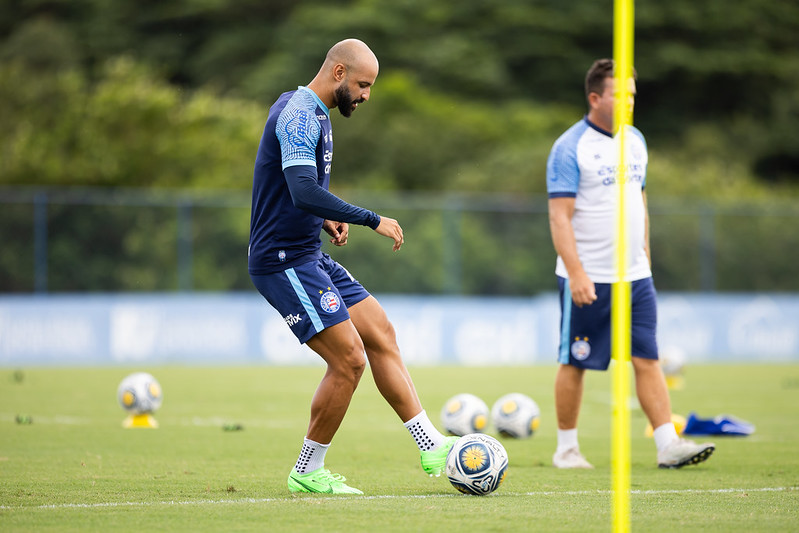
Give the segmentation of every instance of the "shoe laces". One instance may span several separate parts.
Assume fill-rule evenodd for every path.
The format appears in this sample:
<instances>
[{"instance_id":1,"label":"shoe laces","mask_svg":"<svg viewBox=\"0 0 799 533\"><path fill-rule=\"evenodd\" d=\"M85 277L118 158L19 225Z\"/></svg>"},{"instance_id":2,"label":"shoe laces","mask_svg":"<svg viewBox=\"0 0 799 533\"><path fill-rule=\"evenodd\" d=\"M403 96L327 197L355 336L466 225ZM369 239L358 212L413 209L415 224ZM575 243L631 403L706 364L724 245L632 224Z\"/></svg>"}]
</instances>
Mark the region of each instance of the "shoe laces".
<instances>
[{"instance_id":1,"label":"shoe laces","mask_svg":"<svg viewBox=\"0 0 799 533\"><path fill-rule=\"evenodd\" d=\"M319 476L320 480L330 481L340 483L342 483L347 480L344 476L338 473L331 473L328 469L323 469Z\"/></svg>"},{"instance_id":2,"label":"shoe laces","mask_svg":"<svg viewBox=\"0 0 799 533\"><path fill-rule=\"evenodd\" d=\"M579 450L579 448L573 447L569 448L563 452L563 457L565 458L569 457L584 458Z\"/></svg>"}]
</instances>

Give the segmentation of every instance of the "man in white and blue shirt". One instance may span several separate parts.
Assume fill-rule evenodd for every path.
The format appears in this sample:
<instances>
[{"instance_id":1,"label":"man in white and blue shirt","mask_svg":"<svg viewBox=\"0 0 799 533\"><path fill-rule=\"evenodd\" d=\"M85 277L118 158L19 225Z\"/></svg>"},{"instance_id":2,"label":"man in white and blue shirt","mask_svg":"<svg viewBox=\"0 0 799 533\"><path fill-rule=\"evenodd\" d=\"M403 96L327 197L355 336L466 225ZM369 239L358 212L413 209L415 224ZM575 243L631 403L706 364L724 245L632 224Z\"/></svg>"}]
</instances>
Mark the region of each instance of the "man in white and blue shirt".
<instances>
[{"instance_id":1,"label":"man in white and blue shirt","mask_svg":"<svg viewBox=\"0 0 799 533\"><path fill-rule=\"evenodd\" d=\"M614 95L613 60L601 59L593 63L586 76L585 87L589 110L586 116L566 131L554 144L547 163L547 183L550 225L554 245L558 255L556 268L562 312L555 399L558 422L558 444L552 463L559 468L594 468L580 452L577 436L577 422L581 403L585 370L607 370L610 361L611 331L611 284L618 281L631 281L632 327L631 347L638 399L653 428L659 467L676 468L705 461L715 449L712 444L697 444L679 437L671 420L671 407L667 386L659 364L656 337L657 318L656 295L650 267L648 236L648 217L645 191L648 156L646 143L640 131L631 126L625 131L626 175L624 186L628 252L625 280L618 280L616 261L616 216L618 200L617 177L619 145L613 124ZM631 80L630 105L634 106L635 82Z\"/></svg>"}]
</instances>

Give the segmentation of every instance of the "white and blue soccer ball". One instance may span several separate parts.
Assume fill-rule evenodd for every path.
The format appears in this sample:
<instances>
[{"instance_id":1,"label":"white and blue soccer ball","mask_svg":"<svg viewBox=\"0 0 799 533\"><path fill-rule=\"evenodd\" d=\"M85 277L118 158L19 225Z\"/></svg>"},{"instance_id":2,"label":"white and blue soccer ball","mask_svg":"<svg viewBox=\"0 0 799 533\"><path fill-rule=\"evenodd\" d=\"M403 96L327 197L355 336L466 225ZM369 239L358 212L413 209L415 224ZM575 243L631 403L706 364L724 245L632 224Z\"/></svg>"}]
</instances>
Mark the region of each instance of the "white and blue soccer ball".
<instances>
[{"instance_id":1,"label":"white and blue soccer ball","mask_svg":"<svg viewBox=\"0 0 799 533\"><path fill-rule=\"evenodd\" d=\"M523 439L531 437L537 430L540 424L540 409L536 402L530 397L520 393L511 393L503 396L496 401L492 407L491 416L494 426L499 434L504 437Z\"/></svg>"},{"instance_id":2,"label":"white and blue soccer ball","mask_svg":"<svg viewBox=\"0 0 799 533\"><path fill-rule=\"evenodd\" d=\"M472 433L482 432L487 428L489 411L485 402L477 396L467 393L463 393L452 397L446 402L441 411L441 421L444 428L451 435L461 436Z\"/></svg>"},{"instance_id":3,"label":"white and blue soccer ball","mask_svg":"<svg viewBox=\"0 0 799 533\"><path fill-rule=\"evenodd\" d=\"M122 408L128 412L134 414L142 414L151 413L155 411L161 406L163 398L162 390L160 384L151 374L144 372L138 372L129 375L123 379L118 388L117 393L118 401Z\"/></svg>"},{"instance_id":4,"label":"white and blue soccer ball","mask_svg":"<svg viewBox=\"0 0 799 533\"><path fill-rule=\"evenodd\" d=\"M659 353L659 359L663 372L665 376L675 376L683 374L686 361L686 355L683 349L675 345L670 345L662 348Z\"/></svg>"},{"instance_id":5,"label":"white and blue soccer ball","mask_svg":"<svg viewBox=\"0 0 799 533\"><path fill-rule=\"evenodd\" d=\"M447 457L446 466L446 474L451 484L459 491L465 494L478 495L487 495L495 491L505 479L509 460L506 450L498 440L491 436L479 433L464 435L454 444Z\"/></svg>"}]
</instances>

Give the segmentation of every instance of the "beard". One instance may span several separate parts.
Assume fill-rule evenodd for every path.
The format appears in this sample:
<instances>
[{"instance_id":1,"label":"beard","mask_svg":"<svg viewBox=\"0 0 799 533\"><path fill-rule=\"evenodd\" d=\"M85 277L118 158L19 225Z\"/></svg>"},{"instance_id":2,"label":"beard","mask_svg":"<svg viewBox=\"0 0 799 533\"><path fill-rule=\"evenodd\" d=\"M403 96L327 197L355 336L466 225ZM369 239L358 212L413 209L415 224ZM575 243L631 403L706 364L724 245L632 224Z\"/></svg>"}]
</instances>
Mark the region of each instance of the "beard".
<instances>
[{"instance_id":1,"label":"beard","mask_svg":"<svg viewBox=\"0 0 799 533\"><path fill-rule=\"evenodd\" d=\"M355 104L361 104L364 100L362 99L354 100L343 84L335 90L335 95L338 109L343 116L349 118L352 114L355 108Z\"/></svg>"}]
</instances>

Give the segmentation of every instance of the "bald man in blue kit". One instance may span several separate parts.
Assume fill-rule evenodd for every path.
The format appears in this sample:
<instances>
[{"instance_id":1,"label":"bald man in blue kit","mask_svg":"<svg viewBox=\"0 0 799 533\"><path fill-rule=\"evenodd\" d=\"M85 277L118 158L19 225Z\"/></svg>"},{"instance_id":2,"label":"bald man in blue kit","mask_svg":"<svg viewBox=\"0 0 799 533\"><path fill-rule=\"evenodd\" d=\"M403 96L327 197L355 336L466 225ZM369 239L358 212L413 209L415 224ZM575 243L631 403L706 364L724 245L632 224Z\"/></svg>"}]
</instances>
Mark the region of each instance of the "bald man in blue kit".
<instances>
[{"instance_id":1,"label":"bald man in blue kit","mask_svg":"<svg viewBox=\"0 0 799 533\"><path fill-rule=\"evenodd\" d=\"M365 43L349 38L331 47L318 74L307 86L282 94L270 109L255 163L249 250L249 273L258 291L278 311L301 343L305 343L327 363L327 370L312 400L309 426L297 461L286 482L291 492L363 494L345 483L345 478L324 468L325 454L345 414L368 360L378 389L403 422L419 448L422 467L428 474L439 476L444 469L447 454L457 437L445 437L435 428L422 407L409 374L401 358L393 327L381 306L347 270L321 251L320 230L325 229L335 247L347 245L350 224L364 225L393 241L393 250L398 252L405 239L397 221L343 201L328 191L333 155L333 140L330 109L336 106L345 118L369 98L379 70L377 58Z\"/></svg>"}]
</instances>

